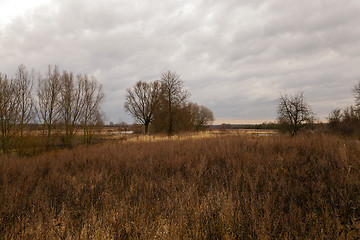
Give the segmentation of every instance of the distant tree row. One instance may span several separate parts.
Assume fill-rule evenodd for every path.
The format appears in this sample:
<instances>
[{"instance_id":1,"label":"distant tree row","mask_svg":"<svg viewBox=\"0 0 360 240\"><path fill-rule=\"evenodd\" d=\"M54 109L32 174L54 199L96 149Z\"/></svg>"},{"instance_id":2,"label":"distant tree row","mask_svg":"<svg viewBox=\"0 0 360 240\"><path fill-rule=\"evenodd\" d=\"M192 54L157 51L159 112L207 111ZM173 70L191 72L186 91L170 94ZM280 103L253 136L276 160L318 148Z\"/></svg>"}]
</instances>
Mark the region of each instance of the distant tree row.
<instances>
[{"instance_id":1,"label":"distant tree row","mask_svg":"<svg viewBox=\"0 0 360 240\"><path fill-rule=\"evenodd\" d=\"M165 132L169 135L179 131L197 131L205 128L214 121L214 116L211 110L203 106L188 101L190 94L188 91L183 88L183 82L178 74L174 72L169 71L162 74L160 80L156 80L150 83L141 81L137 82L133 88L127 89L126 101L124 106L127 112L129 112L136 121L144 125L144 131L146 135L149 131L149 127L154 132Z\"/></svg>"},{"instance_id":2,"label":"distant tree row","mask_svg":"<svg viewBox=\"0 0 360 240\"><path fill-rule=\"evenodd\" d=\"M360 80L353 88L353 92L355 99L355 105L351 105L344 108L345 109L336 108L332 110L328 117L328 126L331 131L338 132L344 135L355 135L360 136Z\"/></svg>"},{"instance_id":3,"label":"distant tree row","mask_svg":"<svg viewBox=\"0 0 360 240\"><path fill-rule=\"evenodd\" d=\"M278 102L277 110L278 118L278 126L280 130L287 131L293 136L297 134L301 128L313 125L315 118L315 116L310 107L304 100L304 93L302 92L290 96L285 93L281 93ZM345 135L353 135L360 136L360 82L353 87L353 91L355 98L355 105L348 106L343 109L337 108L333 109L327 118L328 122L327 127L328 130Z\"/></svg>"},{"instance_id":4,"label":"distant tree row","mask_svg":"<svg viewBox=\"0 0 360 240\"><path fill-rule=\"evenodd\" d=\"M15 139L21 141L24 136L25 130L29 131L28 126L35 124L41 126L40 132L49 142L56 125L57 128L61 127L63 134L63 145L70 146L75 132L81 127L83 132L83 140L86 145L90 142L92 130L101 120L100 109L104 95L102 90L102 86L98 84L96 79L85 74L75 74L66 70L60 71L57 66L49 66L45 73L35 76L34 71L30 73L24 65L20 65L13 77L0 73L0 114L1 146L3 153L7 153L14 147ZM36 80L37 86L34 87Z\"/></svg>"}]
</instances>

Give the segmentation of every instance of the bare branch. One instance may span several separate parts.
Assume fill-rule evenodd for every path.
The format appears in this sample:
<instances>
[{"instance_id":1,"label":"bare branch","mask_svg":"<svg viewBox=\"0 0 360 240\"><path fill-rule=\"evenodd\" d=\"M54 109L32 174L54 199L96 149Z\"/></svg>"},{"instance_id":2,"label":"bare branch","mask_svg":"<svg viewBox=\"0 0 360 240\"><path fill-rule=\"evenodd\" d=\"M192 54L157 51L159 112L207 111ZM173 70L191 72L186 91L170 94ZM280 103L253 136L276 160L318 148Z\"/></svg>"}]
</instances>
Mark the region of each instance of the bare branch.
<instances>
[{"instance_id":1,"label":"bare branch","mask_svg":"<svg viewBox=\"0 0 360 240\"><path fill-rule=\"evenodd\" d=\"M160 84L158 81L148 83L140 81L131 89L127 89L126 101L124 105L125 109L133 116L135 120L145 126L145 133L148 133L148 128L149 124L153 121L155 112L159 104L161 91Z\"/></svg>"},{"instance_id":2,"label":"bare branch","mask_svg":"<svg viewBox=\"0 0 360 240\"><path fill-rule=\"evenodd\" d=\"M281 93L279 99L279 103L277 109L278 116L278 120L282 125L286 126L287 129L293 136L297 134L298 130L303 126L303 124L312 122L314 119L314 115L311 110L309 106L305 103L304 98L304 94L305 93L301 92L289 97L286 93Z\"/></svg>"}]
</instances>

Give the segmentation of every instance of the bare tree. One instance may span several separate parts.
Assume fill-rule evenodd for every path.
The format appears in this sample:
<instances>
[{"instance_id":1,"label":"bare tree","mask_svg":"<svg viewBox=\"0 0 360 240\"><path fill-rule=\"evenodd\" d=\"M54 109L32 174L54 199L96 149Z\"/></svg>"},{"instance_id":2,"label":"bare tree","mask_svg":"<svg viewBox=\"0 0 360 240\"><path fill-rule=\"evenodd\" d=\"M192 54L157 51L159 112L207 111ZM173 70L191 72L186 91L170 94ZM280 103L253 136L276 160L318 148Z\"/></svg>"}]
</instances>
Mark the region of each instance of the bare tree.
<instances>
[{"instance_id":1,"label":"bare tree","mask_svg":"<svg viewBox=\"0 0 360 240\"><path fill-rule=\"evenodd\" d=\"M346 107L343 110L343 112L342 117L343 121L352 122L356 122L360 119L358 119L358 115L356 106L351 105Z\"/></svg>"},{"instance_id":2,"label":"bare tree","mask_svg":"<svg viewBox=\"0 0 360 240\"><path fill-rule=\"evenodd\" d=\"M360 81L354 86L353 91L355 98L355 109L357 113L357 117L360 118Z\"/></svg>"},{"instance_id":3,"label":"bare tree","mask_svg":"<svg viewBox=\"0 0 360 240\"><path fill-rule=\"evenodd\" d=\"M311 123L314 119L314 114L310 111L310 106L305 103L304 98L304 94L305 93L301 92L289 97L286 93L280 93L279 103L277 108L278 118L279 123L284 126L287 131L289 131L292 136L294 136L298 133L299 129L303 127L305 123Z\"/></svg>"},{"instance_id":4,"label":"bare tree","mask_svg":"<svg viewBox=\"0 0 360 240\"><path fill-rule=\"evenodd\" d=\"M212 111L206 107L201 105L199 106L198 104L194 103L189 103L189 105L191 113L191 121L195 131L201 130L210 124L214 121L214 116Z\"/></svg>"},{"instance_id":5,"label":"bare tree","mask_svg":"<svg viewBox=\"0 0 360 240\"><path fill-rule=\"evenodd\" d=\"M168 135L172 135L174 122L175 117L176 113L175 109L186 103L186 101L190 95L189 92L183 89L183 82L178 74L174 72L169 71L162 74L161 79L161 86L162 96L164 104L164 110L166 111L168 122L168 127L167 131Z\"/></svg>"},{"instance_id":6,"label":"bare tree","mask_svg":"<svg viewBox=\"0 0 360 240\"><path fill-rule=\"evenodd\" d=\"M76 126L79 122L80 117L82 113L84 105L84 85L85 81L81 75L77 75L76 81L72 72L68 73L65 70L61 76L61 85L62 85L60 93L61 115L62 119L64 123L65 131L64 144L71 147L71 143L75 130L76 130Z\"/></svg>"},{"instance_id":7,"label":"bare tree","mask_svg":"<svg viewBox=\"0 0 360 240\"><path fill-rule=\"evenodd\" d=\"M10 149L10 144L11 140L15 135L18 132L19 114L20 103L18 97L18 91L17 86L14 80L7 77L7 76L0 73L0 117L1 139L1 144L3 153L7 154Z\"/></svg>"},{"instance_id":8,"label":"bare tree","mask_svg":"<svg viewBox=\"0 0 360 240\"><path fill-rule=\"evenodd\" d=\"M39 120L44 126L43 130L47 132L47 137L50 138L52 129L54 128L54 124L59 120L61 107L59 99L61 87L60 76L57 66L56 65L53 69L50 65L44 78L40 76L39 78L38 85L37 95L38 99L38 104L37 111Z\"/></svg>"},{"instance_id":9,"label":"bare tree","mask_svg":"<svg viewBox=\"0 0 360 240\"><path fill-rule=\"evenodd\" d=\"M336 129L341 122L341 121L343 117L342 110L338 108L334 108L336 109L333 109L327 118L329 127L331 129Z\"/></svg>"},{"instance_id":10,"label":"bare tree","mask_svg":"<svg viewBox=\"0 0 360 240\"><path fill-rule=\"evenodd\" d=\"M158 107L160 98L161 90L159 81L155 81L150 83L140 81L131 89L127 89L126 101L124 105L126 111L130 113L134 118L138 122L144 125L145 129L145 135L148 131L149 124L153 121L155 112L159 106Z\"/></svg>"},{"instance_id":11,"label":"bare tree","mask_svg":"<svg viewBox=\"0 0 360 240\"><path fill-rule=\"evenodd\" d=\"M19 113L19 122L20 136L22 139L23 135L23 132L25 127L34 117L34 101L32 93L33 81L33 80L29 73L26 69L24 65L20 65L17 70L15 76L18 92L17 91L20 106Z\"/></svg>"},{"instance_id":12,"label":"bare tree","mask_svg":"<svg viewBox=\"0 0 360 240\"><path fill-rule=\"evenodd\" d=\"M84 136L84 144L89 144L92 136L92 131L97 124L102 121L101 120L100 107L104 97L104 92L103 94L102 86L97 84L96 78L89 79L87 75L82 75L84 76L80 76L83 83L84 89L84 102L82 115L81 120L83 128Z\"/></svg>"}]
</instances>

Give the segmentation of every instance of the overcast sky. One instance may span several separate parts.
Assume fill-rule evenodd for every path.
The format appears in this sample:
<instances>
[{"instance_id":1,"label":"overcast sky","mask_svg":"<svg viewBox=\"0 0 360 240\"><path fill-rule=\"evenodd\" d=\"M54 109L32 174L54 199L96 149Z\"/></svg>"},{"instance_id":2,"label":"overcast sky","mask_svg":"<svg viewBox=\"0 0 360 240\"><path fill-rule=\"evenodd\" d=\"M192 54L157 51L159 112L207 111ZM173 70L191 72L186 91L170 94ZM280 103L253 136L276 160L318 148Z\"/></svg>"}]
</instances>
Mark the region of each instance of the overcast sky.
<instances>
[{"instance_id":1,"label":"overcast sky","mask_svg":"<svg viewBox=\"0 0 360 240\"><path fill-rule=\"evenodd\" d=\"M49 64L77 73L87 73L95 76L104 88L106 98L103 107L107 121L133 121L124 110L125 90L140 80L149 81L159 79L161 73L170 70L178 73L191 93L190 100L206 106L214 112L216 123L244 123L276 120L276 101L282 91L292 93L304 91L306 100L320 119L324 119L333 108L354 104L352 88L360 79L360 0L310 0L298 1L276 0L263 1L257 0L228 0L224 1L206 0L155 0L151 1L95 0L0 0L0 72L12 75L19 64L24 64L28 68L42 73Z\"/></svg>"}]
</instances>

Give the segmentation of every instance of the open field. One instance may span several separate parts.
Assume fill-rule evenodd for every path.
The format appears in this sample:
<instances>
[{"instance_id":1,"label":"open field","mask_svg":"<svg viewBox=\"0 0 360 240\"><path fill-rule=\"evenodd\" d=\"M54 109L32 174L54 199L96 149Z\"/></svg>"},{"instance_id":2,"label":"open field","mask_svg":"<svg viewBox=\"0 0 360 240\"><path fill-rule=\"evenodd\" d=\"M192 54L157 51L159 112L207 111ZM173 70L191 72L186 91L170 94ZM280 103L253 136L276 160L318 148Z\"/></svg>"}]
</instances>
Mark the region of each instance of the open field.
<instances>
[{"instance_id":1,"label":"open field","mask_svg":"<svg viewBox=\"0 0 360 240\"><path fill-rule=\"evenodd\" d=\"M90 144L96 144L111 141L152 141L175 140L183 140L191 138L207 138L222 135L240 135L265 136L278 134L276 130L269 130L265 129L261 130L253 129L242 129L220 130L215 130L196 132L183 132L169 137L167 134L154 134L148 135L140 134L136 134L131 131L120 131L118 127L105 127L100 130L100 129L92 134ZM77 147L84 144L84 140L83 131L80 129L76 129L71 139L71 144L67 145L64 141L65 133L64 129L58 129L54 130L52 135L49 139L44 135L43 131L38 129L25 130L22 138L19 134L15 135L11 142L8 155L24 157L34 156L50 150ZM0 155L4 154L2 149L0 149Z\"/></svg>"},{"instance_id":2,"label":"open field","mask_svg":"<svg viewBox=\"0 0 360 240\"><path fill-rule=\"evenodd\" d=\"M238 136L242 135L261 136L266 136L275 135L279 134L277 130L265 129L237 129L217 130L213 130L197 132L187 132L181 133L171 136L164 134L149 135L139 134L119 133L116 129L110 128L106 128L100 133L102 137L103 135L103 139L112 140L117 140L144 141L151 141L174 140L197 139L207 138L211 138L219 136Z\"/></svg>"},{"instance_id":3,"label":"open field","mask_svg":"<svg viewBox=\"0 0 360 240\"><path fill-rule=\"evenodd\" d=\"M58 150L29 158L0 157L0 239L357 239L360 235L360 141L327 135L305 135L292 138L285 136L261 136L242 134L214 134L210 137L182 137L152 141L148 139L133 141L113 141L88 147L79 147L69 150Z\"/></svg>"}]
</instances>

